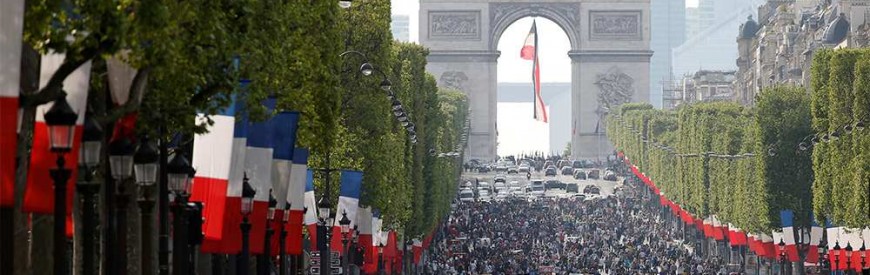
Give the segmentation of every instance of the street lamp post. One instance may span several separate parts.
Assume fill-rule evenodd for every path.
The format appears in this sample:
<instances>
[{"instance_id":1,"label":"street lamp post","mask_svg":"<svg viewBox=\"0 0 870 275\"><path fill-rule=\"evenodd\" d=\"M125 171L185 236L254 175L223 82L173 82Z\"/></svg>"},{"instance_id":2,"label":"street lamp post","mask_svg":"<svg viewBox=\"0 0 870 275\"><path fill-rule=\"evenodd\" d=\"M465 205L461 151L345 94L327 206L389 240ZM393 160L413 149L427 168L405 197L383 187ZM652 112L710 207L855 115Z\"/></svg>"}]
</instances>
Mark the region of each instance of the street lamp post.
<instances>
[{"instance_id":1,"label":"street lamp post","mask_svg":"<svg viewBox=\"0 0 870 275\"><path fill-rule=\"evenodd\" d=\"M838 242L839 241L835 242L835 246L833 248L834 266L834 270L839 270L839 260L841 251L841 247L840 247Z\"/></svg>"},{"instance_id":2,"label":"street lamp post","mask_svg":"<svg viewBox=\"0 0 870 275\"><path fill-rule=\"evenodd\" d=\"M342 246L343 258L342 270L345 274L349 268L348 259L348 245L347 247L348 241L348 236L350 228L350 224L351 222L348 218L346 212L342 212L342 218L338 221L341 229L341 239L343 247Z\"/></svg>"},{"instance_id":3,"label":"street lamp post","mask_svg":"<svg viewBox=\"0 0 870 275\"><path fill-rule=\"evenodd\" d=\"M258 275L270 275L271 242L272 236L274 231L271 225L274 221L277 201L272 194L270 189L269 197L266 228L265 236L264 241L264 247L263 254L257 258L257 265Z\"/></svg>"},{"instance_id":4,"label":"street lamp post","mask_svg":"<svg viewBox=\"0 0 870 275\"><path fill-rule=\"evenodd\" d=\"M189 253L187 252L188 240L186 225L188 221L185 216L188 195L188 191L190 187L190 170L192 170L188 161L181 153L176 151L172 160L167 164L168 182L168 187L175 197L173 207L174 211L173 216L173 274L183 274L189 271L188 265L189 263Z\"/></svg>"},{"instance_id":5,"label":"street lamp post","mask_svg":"<svg viewBox=\"0 0 870 275\"><path fill-rule=\"evenodd\" d=\"M127 268L127 207L129 203L129 196L126 192L126 186L125 181L131 177L133 172L133 159L134 147L131 141L126 138L121 138L109 144L109 161L112 178L116 181L115 207L117 251L115 251L117 263L113 266L116 267L115 274L126 274Z\"/></svg>"},{"instance_id":6,"label":"street lamp post","mask_svg":"<svg viewBox=\"0 0 870 275\"><path fill-rule=\"evenodd\" d=\"M384 273L384 262L383 255L384 243L382 242L380 243L379 243L377 248L378 254L378 273L379 275L383 275Z\"/></svg>"},{"instance_id":7,"label":"street lamp post","mask_svg":"<svg viewBox=\"0 0 870 275\"><path fill-rule=\"evenodd\" d=\"M152 196L153 191L152 188L157 180L159 154L155 145L144 138L134 156L134 169L136 182L140 189L141 198L137 201L140 209L141 233L141 268L142 274L154 274L152 261L153 247L152 237L153 233L153 216L152 212L155 202Z\"/></svg>"},{"instance_id":8,"label":"street lamp post","mask_svg":"<svg viewBox=\"0 0 870 275\"><path fill-rule=\"evenodd\" d=\"M331 230L329 230L329 225L332 224L332 219L330 219L331 204L330 204L328 199L329 193L329 172L326 172L326 191L323 195L318 205L320 219L318 231L319 231L318 236L323 236L323 238L318 237L320 256L321 261L320 266L321 274L330 274L329 255L329 246Z\"/></svg>"},{"instance_id":9,"label":"street lamp post","mask_svg":"<svg viewBox=\"0 0 870 275\"><path fill-rule=\"evenodd\" d=\"M827 249L826 250L827 245L824 243L820 243L817 248L817 250L819 257L819 271L823 273L826 266L830 267L830 258L829 260L827 253L826 255Z\"/></svg>"},{"instance_id":10,"label":"street lamp post","mask_svg":"<svg viewBox=\"0 0 870 275\"><path fill-rule=\"evenodd\" d=\"M864 268L866 265L866 251L865 242L867 241L863 241L862 244L862 245L859 249L860 256L861 262L861 269L862 271L866 268Z\"/></svg>"},{"instance_id":11,"label":"street lamp post","mask_svg":"<svg viewBox=\"0 0 870 275\"><path fill-rule=\"evenodd\" d=\"M92 118L87 118L85 124L79 159L79 164L84 171L85 180L78 183L77 188L78 192L82 194L82 218L83 222L82 229L83 242L82 240L83 259L82 270L84 275L91 275L95 274L95 261L94 257L95 251L94 246L96 242L94 238L95 220L95 196L98 192L100 187L99 183L93 181L93 174L100 161L100 153L102 145L102 139L103 131L97 122Z\"/></svg>"},{"instance_id":12,"label":"street lamp post","mask_svg":"<svg viewBox=\"0 0 870 275\"><path fill-rule=\"evenodd\" d=\"M290 211L290 204L288 201L285 205L285 207L280 224L279 239L279 275L286 275L287 272L286 267L287 262L286 251L286 238L288 234L286 230L286 226L289 221Z\"/></svg>"},{"instance_id":13,"label":"street lamp post","mask_svg":"<svg viewBox=\"0 0 870 275\"><path fill-rule=\"evenodd\" d=\"M237 261L237 275L247 275L249 268L249 236L251 225L248 219L253 207L253 199L256 193L256 192L249 183L246 172L243 177L243 183L241 207L242 221L240 228L242 235L242 245L240 254Z\"/></svg>"},{"instance_id":14,"label":"street lamp post","mask_svg":"<svg viewBox=\"0 0 870 275\"><path fill-rule=\"evenodd\" d=\"M851 261L853 250L850 243L847 243L847 245L845 248L846 264L845 268L847 273L851 274L853 270L852 266L851 265Z\"/></svg>"},{"instance_id":15,"label":"street lamp post","mask_svg":"<svg viewBox=\"0 0 870 275\"><path fill-rule=\"evenodd\" d=\"M52 107L44 114L45 122L48 127L50 146L50 151L57 154L57 168L51 170L50 174L54 182L54 199L53 254L53 265L54 274L59 275L69 274L69 260L67 256L67 242L65 229L66 213L66 185L71 175L71 171L65 167L65 154L71 151L74 138L75 128L75 124L78 116L71 108L65 97L61 97L55 101Z\"/></svg>"},{"instance_id":16,"label":"street lamp post","mask_svg":"<svg viewBox=\"0 0 870 275\"><path fill-rule=\"evenodd\" d=\"M780 241L778 245L780 252L780 274L786 274L785 269L786 256L785 249L786 244L784 243L783 239L780 239Z\"/></svg>"}]
</instances>

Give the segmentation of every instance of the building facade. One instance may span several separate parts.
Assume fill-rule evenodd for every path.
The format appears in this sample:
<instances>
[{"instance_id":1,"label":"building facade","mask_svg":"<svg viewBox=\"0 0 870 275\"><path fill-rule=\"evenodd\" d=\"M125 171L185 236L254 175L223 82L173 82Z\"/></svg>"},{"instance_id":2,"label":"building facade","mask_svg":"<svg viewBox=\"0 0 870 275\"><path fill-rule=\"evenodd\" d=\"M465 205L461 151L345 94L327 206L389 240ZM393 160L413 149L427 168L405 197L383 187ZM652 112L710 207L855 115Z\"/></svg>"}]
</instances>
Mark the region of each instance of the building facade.
<instances>
[{"instance_id":1,"label":"building facade","mask_svg":"<svg viewBox=\"0 0 870 275\"><path fill-rule=\"evenodd\" d=\"M867 22L870 17L870 0L810 1L771 0L758 8L759 17L757 22L750 18L740 26L737 41L739 55L736 62L738 69L734 85L735 93L735 100L745 105L755 105L755 96L764 88L780 84L802 85L809 88L810 71L813 55L819 48L867 47L870 42L870 26Z\"/></svg>"},{"instance_id":2,"label":"building facade","mask_svg":"<svg viewBox=\"0 0 870 275\"><path fill-rule=\"evenodd\" d=\"M674 109L680 105L697 102L722 101L728 101L732 99L734 95L732 85L735 79L736 71L716 71L702 70L690 75L685 76L681 81L674 83L663 91L667 92L664 107L666 109Z\"/></svg>"}]
</instances>

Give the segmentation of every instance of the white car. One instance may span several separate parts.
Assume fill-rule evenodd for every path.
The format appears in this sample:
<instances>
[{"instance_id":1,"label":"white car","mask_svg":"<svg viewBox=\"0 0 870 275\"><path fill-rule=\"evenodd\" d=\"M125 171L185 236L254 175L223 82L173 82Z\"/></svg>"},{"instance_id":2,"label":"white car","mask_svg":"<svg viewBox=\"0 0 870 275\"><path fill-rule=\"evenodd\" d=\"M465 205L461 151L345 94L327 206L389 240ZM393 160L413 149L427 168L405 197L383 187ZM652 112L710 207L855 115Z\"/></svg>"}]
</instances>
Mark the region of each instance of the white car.
<instances>
[{"instance_id":1,"label":"white car","mask_svg":"<svg viewBox=\"0 0 870 275\"><path fill-rule=\"evenodd\" d=\"M474 200L474 193L472 189L468 188L463 188L459 193L459 200L462 202L473 202Z\"/></svg>"},{"instance_id":2,"label":"white car","mask_svg":"<svg viewBox=\"0 0 870 275\"><path fill-rule=\"evenodd\" d=\"M478 200L480 202L488 202L492 200L492 197L489 192L485 190L481 190L479 193Z\"/></svg>"},{"instance_id":3,"label":"white car","mask_svg":"<svg viewBox=\"0 0 870 275\"><path fill-rule=\"evenodd\" d=\"M518 173L526 173L530 172L530 166L526 165L522 165L518 167Z\"/></svg>"}]
</instances>

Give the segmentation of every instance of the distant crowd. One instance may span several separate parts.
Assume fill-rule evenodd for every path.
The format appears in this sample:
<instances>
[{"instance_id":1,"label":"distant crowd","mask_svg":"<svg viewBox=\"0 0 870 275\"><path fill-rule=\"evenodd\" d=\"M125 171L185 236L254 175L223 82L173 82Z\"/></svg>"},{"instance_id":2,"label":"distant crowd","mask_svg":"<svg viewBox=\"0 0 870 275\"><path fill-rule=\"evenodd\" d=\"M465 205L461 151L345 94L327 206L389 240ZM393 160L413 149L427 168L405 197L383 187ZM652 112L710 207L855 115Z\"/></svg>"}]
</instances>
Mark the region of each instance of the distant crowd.
<instances>
[{"instance_id":1,"label":"distant crowd","mask_svg":"<svg viewBox=\"0 0 870 275\"><path fill-rule=\"evenodd\" d=\"M575 200L571 198L533 201L517 200L488 203L465 203L457 205L433 243L423 267L425 274L716 274L728 274L722 261L715 258L704 260L690 252L691 248L683 244L677 230L671 230L657 214L657 201L641 197L638 185L625 184L620 195L591 200Z\"/></svg>"}]
</instances>

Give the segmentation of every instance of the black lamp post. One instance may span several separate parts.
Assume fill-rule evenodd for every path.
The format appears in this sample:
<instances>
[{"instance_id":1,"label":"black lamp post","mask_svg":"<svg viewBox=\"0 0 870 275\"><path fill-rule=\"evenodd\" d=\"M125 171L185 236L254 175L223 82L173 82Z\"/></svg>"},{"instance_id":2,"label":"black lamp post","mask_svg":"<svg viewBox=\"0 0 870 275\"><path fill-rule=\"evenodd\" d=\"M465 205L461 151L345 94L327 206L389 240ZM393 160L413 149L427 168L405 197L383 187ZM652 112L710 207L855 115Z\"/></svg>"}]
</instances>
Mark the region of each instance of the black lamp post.
<instances>
[{"instance_id":1,"label":"black lamp post","mask_svg":"<svg viewBox=\"0 0 870 275\"><path fill-rule=\"evenodd\" d=\"M864 268L866 265L866 251L865 242L867 241L862 241L862 245L859 249L860 256L861 260L861 269L864 270Z\"/></svg>"},{"instance_id":2,"label":"black lamp post","mask_svg":"<svg viewBox=\"0 0 870 275\"><path fill-rule=\"evenodd\" d=\"M847 245L845 248L846 264L845 268L847 273L852 273L851 258L852 258L853 248L852 248L850 243L847 243Z\"/></svg>"},{"instance_id":3,"label":"black lamp post","mask_svg":"<svg viewBox=\"0 0 870 275\"><path fill-rule=\"evenodd\" d=\"M155 145L146 139L143 139L134 156L134 169L136 182L140 189L141 197L137 200L140 211L141 241L141 268L142 274L154 274L152 261L153 247L152 239L153 215L152 213L155 202L152 196L153 191L152 188L157 180L159 153Z\"/></svg>"},{"instance_id":4,"label":"black lamp post","mask_svg":"<svg viewBox=\"0 0 870 275\"><path fill-rule=\"evenodd\" d=\"M339 221L341 232L341 239L343 247L342 248L343 254L343 259L342 270L346 273L349 267L348 260L348 247L347 245L349 240L348 236L350 229L350 225L351 221L348 218L346 212L342 212L342 217Z\"/></svg>"},{"instance_id":5,"label":"black lamp post","mask_svg":"<svg viewBox=\"0 0 870 275\"><path fill-rule=\"evenodd\" d=\"M835 246L833 248L834 266L834 270L839 270L839 260L841 251L841 247L840 247L838 242L839 241L835 242Z\"/></svg>"},{"instance_id":6,"label":"black lamp post","mask_svg":"<svg viewBox=\"0 0 870 275\"><path fill-rule=\"evenodd\" d=\"M271 243L271 239L274 231L271 225L274 222L277 203L277 201L272 194L270 189L269 196L266 229L264 241L264 247L263 254L257 258L257 269L259 275L269 275L270 273Z\"/></svg>"},{"instance_id":7,"label":"black lamp post","mask_svg":"<svg viewBox=\"0 0 870 275\"><path fill-rule=\"evenodd\" d=\"M780 252L780 274L785 274L785 269L786 255L785 248L786 244L784 243L783 239L780 239L780 241L778 245Z\"/></svg>"},{"instance_id":8,"label":"black lamp post","mask_svg":"<svg viewBox=\"0 0 870 275\"><path fill-rule=\"evenodd\" d=\"M822 270L824 270L826 266L830 267L830 259L828 258L826 246L827 247L828 246L824 243L820 243L817 248L817 250L819 257L819 268L820 272L825 272Z\"/></svg>"},{"instance_id":9,"label":"black lamp post","mask_svg":"<svg viewBox=\"0 0 870 275\"><path fill-rule=\"evenodd\" d=\"M242 222L240 225L242 236L242 243L241 252L238 258L237 267L237 275L247 275L249 268L249 236L251 225L248 219L253 207L253 200L256 192L249 183L246 172L243 177L243 184L241 206Z\"/></svg>"},{"instance_id":10,"label":"black lamp post","mask_svg":"<svg viewBox=\"0 0 870 275\"><path fill-rule=\"evenodd\" d=\"M187 159L180 152L176 152L174 156L167 165L168 179L168 189L174 194L173 215L173 274L183 274L189 271L188 264L189 265L187 247L188 245L186 224L188 220L185 216L188 193L191 179L190 174L191 167Z\"/></svg>"},{"instance_id":11,"label":"black lamp post","mask_svg":"<svg viewBox=\"0 0 870 275\"><path fill-rule=\"evenodd\" d=\"M115 205L115 213L117 249L114 253L116 257L116 263L112 266L116 267L115 274L126 274L127 268L127 207L129 203L129 196L126 192L125 181L131 177L133 172L133 159L134 147L131 141L126 138L121 138L109 144L109 161L112 177L116 182Z\"/></svg>"},{"instance_id":12,"label":"black lamp post","mask_svg":"<svg viewBox=\"0 0 870 275\"><path fill-rule=\"evenodd\" d=\"M331 231L328 227L332 224L332 220L330 217L331 205L328 199L329 192L325 192L322 197L318 205L320 223L318 236L320 255L321 260L320 265L321 274L327 273L331 273L329 264L330 260L329 247ZM327 188L328 190L329 183L328 179L329 172L327 172Z\"/></svg>"},{"instance_id":13,"label":"black lamp post","mask_svg":"<svg viewBox=\"0 0 870 275\"><path fill-rule=\"evenodd\" d=\"M71 171L65 167L65 154L71 151L74 138L75 128L75 124L78 116L71 108L65 97L61 97L55 101L53 105L43 116L48 127L50 147L51 152L56 153L58 157L56 161L57 168L51 170L50 174L54 182L54 212L53 243L54 247L53 256L53 265L54 274L59 275L69 274L69 262L67 250L67 240L65 234L66 208L66 184L69 179Z\"/></svg>"},{"instance_id":14,"label":"black lamp post","mask_svg":"<svg viewBox=\"0 0 870 275\"><path fill-rule=\"evenodd\" d=\"M84 275L91 275L95 274L95 250L94 246L96 242L94 239L95 221L96 213L95 208L95 196L98 192L100 187L99 183L93 181L93 174L100 161L103 131L99 125L92 117L86 118L79 158L79 165L83 168L85 180L77 184L77 191L82 194L82 235L83 239L82 243L83 257L82 270Z\"/></svg>"},{"instance_id":15,"label":"black lamp post","mask_svg":"<svg viewBox=\"0 0 870 275\"><path fill-rule=\"evenodd\" d=\"M377 247L378 255L378 273L379 275L383 275L384 273L384 267L385 269L383 255L384 243L382 242L380 243L379 243Z\"/></svg>"},{"instance_id":16,"label":"black lamp post","mask_svg":"<svg viewBox=\"0 0 870 275\"><path fill-rule=\"evenodd\" d=\"M286 275L287 270L286 269L287 260L286 255L286 239L287 235L286 226L289 221L290 211L291 202L286 202L285 206L282 219L280 223L279 242L279 275Z\"/></svg>"}]
</instances>

